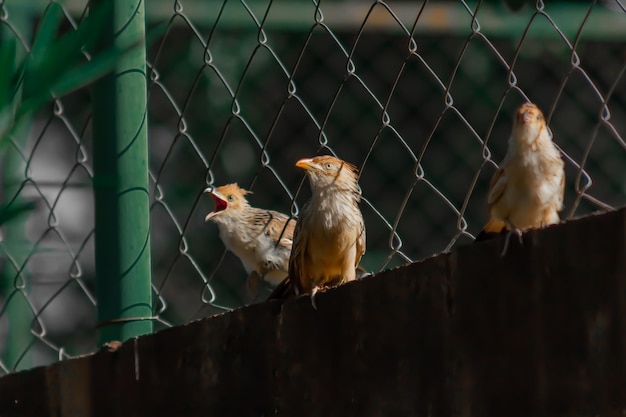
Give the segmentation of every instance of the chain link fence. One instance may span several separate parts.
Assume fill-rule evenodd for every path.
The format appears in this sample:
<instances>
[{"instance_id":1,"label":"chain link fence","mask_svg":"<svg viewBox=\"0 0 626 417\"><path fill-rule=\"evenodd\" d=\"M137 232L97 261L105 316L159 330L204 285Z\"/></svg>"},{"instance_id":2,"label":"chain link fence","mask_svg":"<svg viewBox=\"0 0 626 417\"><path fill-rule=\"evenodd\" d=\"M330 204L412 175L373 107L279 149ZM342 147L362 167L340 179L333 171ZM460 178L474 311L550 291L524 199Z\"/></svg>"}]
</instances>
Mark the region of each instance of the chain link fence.
<instances>
[{"instance_id":1,"label":"chain link fence","mask_svg":"<svg viewBox=\"0 0 626 417\"><path fill-rule=\"evenodd\" d=\"M486 197L489 180L505 151L515 108L528 99L543 109L566 162L565 219L622 206L626 198L626 76L626 9L620 0L584 3L424 1L247 1L153 0L146 4L147 33L160 33L148 46L147 54L154 315L157 330L263 300L270 290L263 288L251 296L246 286L246 273L236 257L225 250L214 224L203 222L214 203L202 192L207 186L235 182L252 191L251 205L296 214L309 193L301 172L293 165L298 158L332 153L358 166L369 245L361 264L372 273L414 261L472 242L487 218ZM32 214L4 227L0 308L0 375L96 350L96 301L95 293L94 222L90 89L83 89L57 100L25 127L20 137L11 137L2 160L2 201L29 200L38 204ZM16 36L27 53L30 34L49 2L0 1L1 21L5 36ZM72 30L87 11L87 1L64 1L65 30Z\"/></svg>"}]
</instances>

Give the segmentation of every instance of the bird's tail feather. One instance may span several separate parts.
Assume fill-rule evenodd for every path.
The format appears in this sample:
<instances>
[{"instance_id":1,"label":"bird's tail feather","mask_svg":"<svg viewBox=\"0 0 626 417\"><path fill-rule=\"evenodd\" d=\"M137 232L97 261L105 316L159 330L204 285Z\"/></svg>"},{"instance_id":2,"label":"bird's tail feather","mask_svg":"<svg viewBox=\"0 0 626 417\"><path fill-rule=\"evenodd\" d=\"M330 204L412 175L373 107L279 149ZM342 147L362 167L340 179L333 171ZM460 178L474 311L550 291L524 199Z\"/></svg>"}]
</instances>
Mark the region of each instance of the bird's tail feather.
<instances>
[{"instance_id":1,"label":"bird's tail feather","mask_svg":"<svg viewBox=\"0 0 626 417\"><path fill-rule=\"evenodd\" d=\"M287 277L282 281L278 285L272 292L269 296L267 300L269 301L274 300L278 300L283 301L295 295L295 291L292 285L289 277Z\"/></svg>"},{"instance_id":2,"label":"bird's tail feather","mask_svg":"<svg viewBox=\"0 0 626 417\"><path fill-rule=\"evenodd\" d=\"M272 291L267 300L269 301L274 300L278 300L283 301L297 295L294 287L289 276L282 281L278 284L276 288ZM356 274L359 279L365 276L371 275L372 274L360 265L356 266Z\"/></svg>"},{"instance_id":3,"label":"bird's tail feather","mask_svg":"<svg viewBox=\"0 0 626 417\"><path fill-rule=\"evenodd\" d=\"M500 235L505 234L508 230L506 223L500 220L493 218L491 218L484 227L482 231L478 235L474 241L481 241L491 239Z\"/></svg>"}]
</instances>

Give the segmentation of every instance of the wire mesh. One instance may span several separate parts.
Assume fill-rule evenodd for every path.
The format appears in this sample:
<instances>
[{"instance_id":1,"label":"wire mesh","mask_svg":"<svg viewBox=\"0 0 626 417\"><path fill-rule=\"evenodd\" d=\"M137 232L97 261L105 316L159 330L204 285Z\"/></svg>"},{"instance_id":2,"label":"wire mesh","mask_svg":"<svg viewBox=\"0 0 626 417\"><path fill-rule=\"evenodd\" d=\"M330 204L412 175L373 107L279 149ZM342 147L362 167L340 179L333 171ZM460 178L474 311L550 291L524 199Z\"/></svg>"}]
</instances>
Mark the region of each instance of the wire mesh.
<instances>
[{"instance_id":1,"label":"wire mesh","mask_svg":"<svg viewBox=\"0 0 626 417\"><path fill-rule=\"evenodd\" d=\"M47 363L94 350L95 314L93 243L94 224L93 215L93 201L91 197L92 173L88 145L85 141L90 116L84 105L88 96L84 90L62 99L55 100L47 106L45 111L16 130L13 135L3 138L7 142L2 149L2 202L9 205L21 201L34 201L37 207L26 218L15 220L4 226L0 241L2 269L0 299L0 374ZM26 55L30 50L34 19L44 12L45 4L39 9L26 11L9 4L0 3L0 13L3 39L13 37L18 40L18 55ZM62 30L75 30L82 14L74 15L66 11Z\"/></svg>"},{"instance_id":2,"label":"wire mesh","mask_svg":"<svg viewBox=\"0 0 626 417\"><path fill-rule=\"evenodd\" d=\"M187 0L155 0L146 5L148 29L164 28L163 34L148 47L149 122L154 315L162 327L175 325L262 300L269 289L251 295L245 283L247 275L238 259L224 248L214 224L203 222L214 203L202 192L207 186L235 182L252 191L251 204L295 215L310 192L294 162L301 157L332 153L358 166L368 240L363 266L373 273L471 243L487 219L486 196L490 177L503 157L515 107L529 99L542 108L566 161L565 219L624 205L626 81L625 10L621 1L578 3L527 2L514 11L503 2L425 1L318 2L312 1L229 0L210 2ZM11 299L23 298L31 314L28 343L17 350L26 360L0 362L1 373L95 350L94 315L93 211L88 94L84 91L55 102L50 111L37 117L25 144L14 139L6 157L12 153L23 165L20 179L13 182L3 175L5 202L17 195L41 202L25 223L29 249L23 259L3 258L15 268L0 302L0 330L10 326L6 307ZM66 2L69 31L85 8L84 2ZM10 0L3 1L3 24L11 27Z\"/></svg>"}]
</instances>

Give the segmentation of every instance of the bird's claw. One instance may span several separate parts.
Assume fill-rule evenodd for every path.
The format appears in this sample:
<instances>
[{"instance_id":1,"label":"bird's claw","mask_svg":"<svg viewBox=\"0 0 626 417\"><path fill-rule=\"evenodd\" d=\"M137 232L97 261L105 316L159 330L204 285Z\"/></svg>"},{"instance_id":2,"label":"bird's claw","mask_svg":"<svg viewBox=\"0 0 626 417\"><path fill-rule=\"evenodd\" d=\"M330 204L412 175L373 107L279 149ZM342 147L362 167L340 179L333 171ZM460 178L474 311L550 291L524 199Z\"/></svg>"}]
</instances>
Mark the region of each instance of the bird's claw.
<instances>
[{"instance_id":1,"label":"bird's claw","mask_svg":"<svg viewBox=\"0 0 626 417\"><path fill-rule=\"evenodd\" d=\"M313 309L317 311L318 310L315 298L316 293L317 295L318 289L317 287L313 287L311 291L311 295L310 296L311 302Z\"/></svg>"},{"instance_id":2,"label":"bird's claw","mask_svg":"<svg viewBox=\"0 0 626 417\"><path fill-rule=\"evenodd\" d=\"M521 246L522 244L523 246L522 232L520 229L516 228L512 228L506 236L503 250L500 256L503 257L506 255L510 243L510 239L513 234L517 235L518 240Z\"/></svg>"}]
</instances>

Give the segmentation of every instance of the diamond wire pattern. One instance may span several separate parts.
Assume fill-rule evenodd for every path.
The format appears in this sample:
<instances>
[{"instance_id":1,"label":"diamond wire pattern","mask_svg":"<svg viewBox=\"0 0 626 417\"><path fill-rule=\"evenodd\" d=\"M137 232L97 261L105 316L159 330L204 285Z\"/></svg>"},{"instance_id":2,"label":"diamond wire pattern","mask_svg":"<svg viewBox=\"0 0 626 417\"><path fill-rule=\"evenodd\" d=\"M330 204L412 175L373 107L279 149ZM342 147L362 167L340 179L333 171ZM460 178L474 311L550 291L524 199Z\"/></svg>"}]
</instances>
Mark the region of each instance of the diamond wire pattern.
<instances>
[{"instance_id":1,"label":"diamond wire pattern","mask_svg":"<svg viewBox=\"0 0 626 417\"><path fill-rule=\"evenodd\" d=\"M6 228L0 241L4 286L0 301L0 350L6 354L0 358L0 374L39 365L93 351L95 340L95 313L93 245L94 222L92 191L92 169L84 133L88 130L89 114L84 110L85 92L80 91L64 98L55 100L34 119L29 129L21 129L8 139L9 143L3 155L2 190L3 204L21 200L36 202L36 207L23 224L23 236L16 235L16 228ZM12 23L12 4L0 4L3 29L7 35L15 37L23 53L30 50L27 33L32 28L19 28ZM74 30L77 26L76 20L66 11L64 24L65 30ZM16 337L16 326L22 326L21 335ZM12 354L8 357L9 343L14 343ZM16 306L22 306L18 316L15 310Z\"/></svg>"},{"instance_id":2,"label":"diamond wire pattern","mask_svg":"<svg viewBox=\"0 0 626 417\"><path fill-rule=\"evenodd\" d=\"M371 1L359 28L349 30L326 23L324 2L310 2L301 8L311 21L307 29L283 33L268 23L281 5L277 2L223 1L215 11L215 21L208 26L185 11L192 1L175 1L168 31L151 56L152 92L163 96L155 107L172 113L160 127L164 142L171 144L160 157L153 176L157 196L152 214L163 210L163 222L170 222L179 234L166 242L177 241L178 252L153 247L163 265L155 268L156 292L166 301L180 288L173 280L189 287L189 298L202 286L204 304L197 310L187 303L176 320L199 317L251 302L244 285L245 274L233 255L225 252L214 226L202 220L213 204L200 194L204 187L236 181L254 191L251 203L296 215L308 192L292 162L302 157L329 152L357 164L361 170L362 204L368 230L368 251L362 263L374 272L422 258L470 242L486 220L485 200L487 183L504 153L513 110L524 100L536 101L544 110L567 161L566 219L622 204L624 194L600 160L606 159L617 171L624 158L623 127L615 125L608 109L623 115L624 60L610 58L619 48L609 42L584 41L585 17L577 34L567 36L550 15L550 8L540 1L514 42L490 36L480 25L483 3L446 2L463 11L467 32L459 36L433 36L420 30L424 14L442 2L425 2L414 7L413 19L401 18L393 7L401 2ZM175 211L183 202L168 197L168 188L187 194L187 210ZM535 32L549 26L551 33L547 42L540 41ZM175 55L187 64L184 70L169 64ZM392 22L393 30L379 30L380 21ZM240 16L237 29L226 22L234 15ZM578 126L570 122L570 114L580 121ZM161 317L170 317L167 309L160 309ZM182 50L172 51L173 45L186 45ZM588 14L602 5L590 4ZM611 69L598 67L600 61Z\"/></svg>"},{"instance_id":3,"label":"diamond wire pattern","mask_svg":"<svg viewBox=\"0 0 626 417\"><path fill-rule=\"evenodd\" d=\"M171 1L171 16L163 22L168 30L148 49L150 163L154 307L160 326L171 326L262 300L268 289L251 295L245 285L245 272L236 258L224 250L214 225L203 222L213 203L202 192L206 186L236 182L254 192L249 198L254 205L298 215L298 209L309 193L302 174L293 165L297 158L330 152L359 166L362 206L368 232L368 249L362 265L374 272L423 258L470 242L486 220L485 201L489 179L504 155L514 109L526 99L542 106L566 161L567 186L563 219L624 205L626 91L624 49L619 42L588 40L585 36L587 17L582 18L578 33L564 33L551 15L551 6L540 1L525 7L533 12L516 37L499 37L480 27L490 2L363 2L364 17L357 27L338 23L331 2L296 2L308 22L305 26L281 28L273 24L285 2L228 0L213 3L204 15L194 12L197 2L190 0ZM39 149L57 132L67 138L73 156L54 187L28 173L21 188L45 202L33 216L30 241L63 249L68 255L67 265L57 267L63 272L45 294L35 297L34 283L42 279L35 268L51 269L38 251L29 255L26 268L33 276L32 292L16 283L10 296L27 298L36 318L32 324L33 344L66 357L66 346L49 330L60 320L74 320L70 326L83 329L89 337L74 340L75 345L93 349L93 228L91 194L81 196L87 215L80 231L65 230L63 200L72 200L71 193L90 191L73 184L91 185L90 157L83 137L89 119L79 122L58 102L32 145L20 151L30 172L49 169ZM461 34L429 33L426 16L442 4L459 12L466 30ZM47 318L47 312L65 296L86 305L80 325L75 314ZM590 3L588 15L604 7L600 4ZM513 18L515 13L502 10L504 18ZM549 28L545 39L536 34Z\"/></svg>"}]
</instances>

